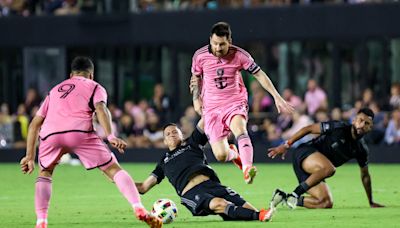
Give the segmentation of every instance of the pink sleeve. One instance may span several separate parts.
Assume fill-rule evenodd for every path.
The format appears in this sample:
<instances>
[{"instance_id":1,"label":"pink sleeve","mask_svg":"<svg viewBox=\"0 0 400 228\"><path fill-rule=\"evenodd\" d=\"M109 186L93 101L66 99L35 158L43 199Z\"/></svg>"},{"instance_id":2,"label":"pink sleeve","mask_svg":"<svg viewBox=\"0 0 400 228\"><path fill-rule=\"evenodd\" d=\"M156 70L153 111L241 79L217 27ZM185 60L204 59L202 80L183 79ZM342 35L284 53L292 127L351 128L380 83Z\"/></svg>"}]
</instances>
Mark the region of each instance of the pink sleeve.
<instances>
[{"instance_id":1,"label":"pink sleeve","mask_svg":"<svg viewBox=\"0 0 400 228\"><path fill-rule=\"evenodd\" d=\"M199 63L199 59L197 53L195 53L192 59L192 65L191 70L192 74L197 75L202 75L203 73L202 69Z\"/></svg>"},{"instance_id":2,"label":"pink sleeve","mask_svg":"<svg viewBox=\"0 0 400 228\"><path fill-rule=\"evenodd\" d=\"M50 95L46 96L45 100L44 100L39 109L36 113L37 116L40 116L45 118L47 114L49 104L49 100L50 100L49 96Z\"/></svg>"},{"instance_id":3,"label":"pink sleeve","mask_svg":"<svg viewBox=\"0 0 400 228\"><path fill-rule=\"evenodd\" d=\"M238 52L239 57L242 68L252 74L253 74L257 73L260 69L260 68L249 53L248 52L243 50L244 49L240 49Z\"/></svg>"},{"instance_id":4,"label":"pink sleeve","mask_svg":"<svg viewBox=\"0 0 400 228\"><path fill-rule=\"evenodd\" d=\"M103 103L107 104L107 93L105 89L105 88L100 85L98 85L93 97L93 105L94 105L99 102L105 102Z\"/></svg>"}]
</instances>

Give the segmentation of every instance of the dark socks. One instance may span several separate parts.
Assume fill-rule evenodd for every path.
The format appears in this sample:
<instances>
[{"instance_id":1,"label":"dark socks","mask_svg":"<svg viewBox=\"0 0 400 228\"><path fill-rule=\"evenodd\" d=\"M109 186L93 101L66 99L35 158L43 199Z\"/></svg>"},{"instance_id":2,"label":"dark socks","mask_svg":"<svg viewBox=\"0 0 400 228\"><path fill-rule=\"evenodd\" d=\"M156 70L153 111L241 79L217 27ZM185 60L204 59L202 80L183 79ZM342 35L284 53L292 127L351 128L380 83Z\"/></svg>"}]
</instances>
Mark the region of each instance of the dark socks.
<instances>
[{"instance_id":1,"label":"dark socks","mask_svg":"<svg viewBox=\"0 0 400 228\"><path fill-rule=\"evenodd\" d=\"M233 204L228 204L226 208L225 209L224 214L225 214L229 217L235 220L258 220L259 218L259 212L257 212L253 210L238 206L236 206Z\"/></svg>"},{"instance_id":2,"label":"dark socks","mask_svg":"<svg viewBox=\"0 0 400 228\"><path fill-rule=\"evenodd\" d=\"M292 192L295 193L297 196L298 197L305 193L309 188L309 187L305 182L301 182L297 188Z\"/></svg>"},{"instance_id":3,"label":"dark socks","mask_svg":"<svg viewBox=\"0 0 400 228\"><path fill-rule=\"evenodd\" d=\"M304 196L300 196L298 199L297 206L303 207L304 205Z\"/></svg>"}]
</instances>

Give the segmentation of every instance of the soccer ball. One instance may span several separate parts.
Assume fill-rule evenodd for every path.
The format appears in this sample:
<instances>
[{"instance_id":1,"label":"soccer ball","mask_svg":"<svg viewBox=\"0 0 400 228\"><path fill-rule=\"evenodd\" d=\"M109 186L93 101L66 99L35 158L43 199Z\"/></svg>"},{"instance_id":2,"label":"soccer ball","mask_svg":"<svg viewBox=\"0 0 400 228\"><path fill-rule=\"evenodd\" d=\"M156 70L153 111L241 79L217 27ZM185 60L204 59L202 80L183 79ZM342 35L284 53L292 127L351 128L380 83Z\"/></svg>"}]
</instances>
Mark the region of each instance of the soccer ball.
<instances>
[{"instance_id":1,"label":"soccer ball","mask_svg":"<svg viewBox=\"0 0 400 228\"><path fill-rule=\"evenodd\" d=\"M151 213L155 216L156 216L162 220L163 224L167 224L172 223L177 216L177 212L178 212L176 205L172 200L168 199L158 199L153 205L153 207Z\"/></svg>"}]
</instances>

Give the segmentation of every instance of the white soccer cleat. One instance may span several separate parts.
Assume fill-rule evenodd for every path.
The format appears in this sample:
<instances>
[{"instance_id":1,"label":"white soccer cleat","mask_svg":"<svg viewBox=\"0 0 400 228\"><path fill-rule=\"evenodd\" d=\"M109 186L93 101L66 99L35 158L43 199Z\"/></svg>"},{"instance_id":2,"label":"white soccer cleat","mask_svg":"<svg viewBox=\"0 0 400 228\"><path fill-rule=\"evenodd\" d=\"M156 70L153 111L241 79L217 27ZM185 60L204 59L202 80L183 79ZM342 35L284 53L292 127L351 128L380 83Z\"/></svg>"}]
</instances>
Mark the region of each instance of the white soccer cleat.
<instances>
[{"instance_id":1,"label":"white soccer cleat","mask_svg":"<svg viewBox=\"0 0 400 228\"><path fill-rule=\"evenodd\" d=\"M287 195L286 202L287 206L291 209L295 209L297 207L298 199L294 193L291 193Z\"/></svg>"},{"instance_id":2,"label":"white soccer cleat","mask_svg":"<svg viewBox=\"0 0 400 228\"><path fill-rule=\"evenodd\" d=\"M270 208L276 208L281 202L286 201L286 198L287 194L283 191L279 189L276 189L273 193L272 198L270 202Z\"/></svg>"}]
</instances>

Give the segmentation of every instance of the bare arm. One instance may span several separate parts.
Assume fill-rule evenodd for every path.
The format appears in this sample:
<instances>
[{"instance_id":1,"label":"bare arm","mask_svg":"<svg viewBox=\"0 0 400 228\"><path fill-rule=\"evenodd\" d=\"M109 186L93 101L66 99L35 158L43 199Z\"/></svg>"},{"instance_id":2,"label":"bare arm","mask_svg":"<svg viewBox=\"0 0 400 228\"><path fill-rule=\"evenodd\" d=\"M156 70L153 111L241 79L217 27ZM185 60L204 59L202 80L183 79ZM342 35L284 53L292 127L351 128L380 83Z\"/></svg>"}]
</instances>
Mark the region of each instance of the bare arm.
<instances>
[{"instance_id":1,"label":"bare arm","mask_svg":"<svg viewBox=\"0 0 400 228\"><path fill-rule=\"evenodd\" d=\"M281 111L287 113L293 113L294 109L294 108L283 99L274 86L272 82L265 72L263 70L259 70L254 76L264 89L268 91L273 97L278 111L280 113Z\"/></svg>"},{"instance_id":2,"label":"bare arm","mask_svg":"<svg viewBox=\"0 0 400 228\"><path fill-rule=\"evenodd\" d=\"M27 144L26 153L25 157L21 159L20 163L21 167L21 171L25 174L27 173L29 174L33 172L34 168L34 162L36 155L36 143L38 138L39 132L40 129L45 119L41 116L35 116L31 122L29 126L29 129L27 137Z\"/></svg>"},{"instance_id":3,"label":"bare arm","mask_svg":"<svg viewBox=\"0 0 400 228\"><path fill-rule=\"evenodd\" d=\"M369 173L368 166L367 166L360 168L361 174L361 178L364 188L366 192L367 196L370 206L371 207L375 208L376 207L384 207L384 206L377 203L373 202L372 193L372 189L371 178Z\"/></svg>"},{"instance_id":4,"label":"bare arm","mask_svg":"<svg viewBox=\"0 0 400 228\"><path fill-rule=\"evenodd\" d=\"M150 190L153 187L157 184L157 178L152 175L150 175L144 182L140 183L135 183L138 190L140 194L144 194Z\"/></svg>"},{"instance_id":5,"label":"bare arm","mask_svg":"<svg viewBox=\"0 0 400 228\"><path fill-rule=\"evenodd\" d=\"M103 128L105 132L108 137L107 138L109 142L113 147L117 148L120 153L123 153L125 148L127 145L127 143L121 139L115 137L112 133L112 123L111 114L109 110L103 102L99 102L95 104L95 109L98 121Z\"/></svg>"},{"instance_id":6,"label":"bare arm","mask_svg":"<svg viewBox=\"0 0 400 228\"><path fill-rule=\"evenodd\" d=\"M282 159L284 159L288 148L294 143L298 140L309 134L321 134L320 123L316 123L318 124L307 125L309 126L304 127L298 131L291 137L286 141L286 143L277 147L271 148L268 151L268 157L270 157L274 158L278 155L280 154L282 155Z\"/></svg>"},{"instance_id":7,"label":"bare arm","mask_svg":"<svg viewBox=\"0 0 400 228\"><path fill-rule=\"evenodd\" d=\"M192 75L190 82L190 90L192 94L193 104L193 106L196 112L200 115L202 115L202 101L200 96L201 90L201 85L202 81L200 75Z\"/></svg>"}]
</instances>

